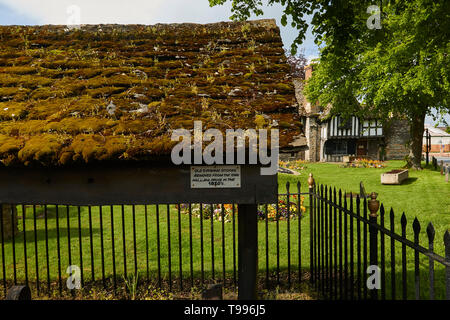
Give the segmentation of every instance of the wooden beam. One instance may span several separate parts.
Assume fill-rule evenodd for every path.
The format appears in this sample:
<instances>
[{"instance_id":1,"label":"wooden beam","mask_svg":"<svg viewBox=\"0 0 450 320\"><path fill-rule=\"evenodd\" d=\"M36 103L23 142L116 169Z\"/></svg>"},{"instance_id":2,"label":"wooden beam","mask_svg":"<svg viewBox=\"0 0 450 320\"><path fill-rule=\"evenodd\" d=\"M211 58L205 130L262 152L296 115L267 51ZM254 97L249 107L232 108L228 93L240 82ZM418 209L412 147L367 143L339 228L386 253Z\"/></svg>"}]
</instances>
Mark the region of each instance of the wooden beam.
<instances>
[{"instance_id":1,"label":"wooden beam","mask_svg":"<svg viewBox=\"0 0 450 320\"><path fill-rule=\"evenodd\" d=\"M156 203L165 204L188 203L235 203L239 204L276 203L277 185L277 175L267 176L260 176L260 166L254 165L241 165L241 188L222 188L192 189L190 183L190 166L165 166L117 167L58 168L48 169L26 168L0 168L0 203L26 204L91 205L147 204Z\"/></svg>"},{"instance_id":2,"label":"wooden beam","mask_svg":"<svg viewBox=\"0 0 450 320\"><path fill-rule=\"evenodd\" d=\"M257 226L257 205L255 204L238 205L238 300L255 300L257 297L257 282L258 260Z\"/></svg>"}]
</instances>

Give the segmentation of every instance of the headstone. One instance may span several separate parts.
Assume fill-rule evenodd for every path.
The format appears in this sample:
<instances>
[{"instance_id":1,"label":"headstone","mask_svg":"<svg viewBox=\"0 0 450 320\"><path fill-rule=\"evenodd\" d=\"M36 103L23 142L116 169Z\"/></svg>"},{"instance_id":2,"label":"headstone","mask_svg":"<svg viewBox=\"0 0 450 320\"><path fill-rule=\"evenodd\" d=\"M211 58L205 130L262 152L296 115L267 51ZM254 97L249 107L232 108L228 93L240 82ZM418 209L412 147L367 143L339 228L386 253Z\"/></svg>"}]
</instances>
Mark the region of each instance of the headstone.
<instances>
[{"instance_id":1,"label":"headstone","mask_svg":"<svg viewBox=\"0 0 450 320\"><path fill-rule=\"evenodd\" d=\"M15 205L3 204L2 207L2 225L0 222L0 232L3 225L3 234L4 240L8 240L12 237L13 233L13 229L14 231L14 235L18 234L18 229L17 210ZM1 237L0 240L1 242Z\"/></svg>"},{"instance_id":2,"label":"headstone","mask_svg":"<svg viewBox=\"0 0 450 320\"><path fill-rule=\"evenodd\" d=\"M12 286L8 291L6 296L6 300L31 300L31 292L29 287L27 286Z\"/></svg>"},{"instance_id":3,"label":"headstone","mask_svg":"<svg viewBox=\"0 0 450 320\"><path fill-rule=\"evenodd\" d=\"M202 293L202 299L205 300L223 300L222 287L222 285L220 284L211 284L213 285L209 285L207 289L205 289Z\"/></svg>"},{"instance_id":4,"label":"headstone","mask_svg":"<svg viewBox=\"0 0 450 320\"><path fill-rule=\"evenodd\" d=\"M363 182L361 180L360 185L360 198L362 199L366 198L367 195L365 189Z\"/></svg>"}]
</instances>

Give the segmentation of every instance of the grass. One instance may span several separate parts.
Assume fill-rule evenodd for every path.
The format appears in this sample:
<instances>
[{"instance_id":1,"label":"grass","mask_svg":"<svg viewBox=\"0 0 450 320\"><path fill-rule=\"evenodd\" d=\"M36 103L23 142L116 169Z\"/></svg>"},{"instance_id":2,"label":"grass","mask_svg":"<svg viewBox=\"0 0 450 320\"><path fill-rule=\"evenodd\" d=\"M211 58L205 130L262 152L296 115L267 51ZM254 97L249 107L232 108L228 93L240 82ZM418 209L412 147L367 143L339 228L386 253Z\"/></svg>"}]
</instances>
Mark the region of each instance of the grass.
<instances>
[{"instance_id":1,"label":"grass","mask_svg":"<svg viewBox=\"0 0 450 320\"><path fill-rule=\"evenodd\" d=\"M280 191L284 192L286 182L300 180L304 192L307 188L307 175L312 172L317 184L339 187L343 192L350 192L359 193L359 182L363 182L367 193L374 192L378 193L378 198L385 208L385 224L389 228L389 210L393 208L395 215L395 233L401 234L400 219L403 212L407 219L406 237L411 240L415 239L412 226L413 220L417 217L420 223L419 243L428 249L428 240L426 229L428 223L432 222L435 229L434 251L444 257L444 244L443 237L446 230L450 230L450 184L446 183L444 178L439 171L433 171L431 165L420 171L409 170L409 179L401 185L380 185L380 174L395 169L401 169L404 165L404 161L387 161L387 167L382 169L368 168L344 168L337 164L329 163L315 163L305 164L306 168L301 172L300 179L294 179L288 175L281 175L279 179ZM406 249L408 298L414 298L414 250ZM428 265L428 258L420 254L421 298L426 300L429 294ZM436 274L435 279L436 298L443 299L445 294L445 271L442 265L435 263ZM397 290L396 297L400 299L401 287L400 281L401 277L401 245L396 241L396 276ZM386 270L387 298L391 295L390 287L390 237L385 238L386 253L385 257L387 266ZM378 257L380 262L381 252ZM356 223L354 229L356 234Z\"/></svg>"},{"instance_id":2,"label":"grass","mask_svg":"<svg viewBox=\"0 0 450 320\"><path fill-rule=\"evenodd\" d=\"M59 207L57 220L55 206L48 206L47 221L50 282L53 287L59 273L58 258L57 221L59 221L59 231L60 263L64 286L68 275L65 271L70 264L82 267L84 282L92 282L91 241L89 226L89 208L83 207L80 212L81 224L81 232L78 234L78 213L76 207L70 207L67 215L67 207ZM190 275L190 263L189 216L181 213L179 221L176 208L171 205L169 217L167 213L167 206L161 205L159 209L160 254L160 269L162 281L167 285L169 278L169 261L173 279L179 276L180 264L178 228L180 222L181 232L181 255L183 278L187 279ZM211 277L220 281L223 277L222 222L213 222L211 232L211 220L202 220L192 216L192 237L194 278L201 279L201 224L203 222L203 233L204 277L207 283ZM97 281L102 279L102 264L105 271L105 278L113 277L113 266L111 220L111 207L102 207L102 228L100 226L100 215L98 207L93 207L91 211L92 231L92 250L94 276ZM135 271L134 256L133 218L132 207L124 206L123 225L121 207L116 205L113 209L115 260L117 280L121 281L124 274L133 275ZM37 220L37 243L34 241L34 216L31 208L26 208L25 229L28 277L34 281L36 277L35 258L36 260L35 248L37 244L38 272L41 282L41 289L45 289L47 280L47 265L44 208L39 206L36 210ZM145 211L145 206L135 206L136 248L137 268L140 279L147 279ZM149 276L156 282L158 278L158 245L156 215L156 206L150 204L147 208L148 228ZM237 261L233 261L233 250L237 250L237 218L236 220L235 247L233 247L233 223L227 223L223 225L225 233L225 276L229 284L233 281L234 265L237 269ZM24 237L22 231L15 239L16 276L20 283L25 280ZM12 240L5 243L6 278L13 282L14 277ZM276 270L276 238L269 236L271 269ZM287 239L285 222L280 222L280 239ZM274 223L269 223L269 234L274 236L276 227ZM101 255L101 233L103 228L104 259ZM286 244L280 243L280 255L286 254ZM68 236L70 232L71 260L69 264ZM170 261L169 256L168 216L170 220ZM281 256L280 267L285 270L285 259ZM296 238L297 232L292 228L291 239ZM259 227L260 239L264 236L264 229ZM22 219L19 219L20 232L23 230ZM80 259L80 233L81 239L82 263ZM125 226L125 237L123 237L122 226ZM67 229L67 217L71 228ZM22 216L20 206L18 216ZM211 240L214 244L212 252ZM214 269L212 263L214 255Z\"/></svg>"},{"instance_id":3,"label":"grass","mask_svg":"<svg viewBox=\"0 0 450 320\"><path fill-rule=\"evenodd\" d=\"M307 174L313 173L316 183L327 185L339 188L343 191L359 193L359 182L363 182L367 193L374 192L378 192L378 199L388 208L393 207L397 215L404 211L410 222L414 217L418 217L423 226L431 222L435 223L436 233L443 235L445 230L450 227L450 184L445 184L445 178L441 176L439 171L432 171L431 166L421 171L409 170L409 178L403 185L381 185L380 180L380 174L395 169L400 169L404 165L404 161L387 161L387 167L382 169L368 168L340 168L339 165L331 163L314 163L306 164L306 168L300 179L305 192L307 188ZM287 181L296 181L291 176L282 174L279 179L280 190L285 190L284 185Z\"/></svg>"},{"instance_id":4,"label":"grass","mask_svg":"<svg viewBox=\"0 0 450 320\"><path fill-rule=\"evenodd\" d=\"M36 235L34 231L34 215L31 207L26 207L25 234L22 227L23 220L19 219L20 234L15 237L16 276L20 284L25 281L24 234L26 239L28 277L33 287L36 276L36 256L41 289L45 289L48 271L53 288L56 284L60 265L63 289L68 275L65 271L70 264L82 267L83 279L87 284L92 281L94 272L95 280L101 284L103 269L106 278L111 279L113 272L112 238L114 239L116 272L118 281L135 276L134 242L136 242L136 266L141 280L147 279L147 269L146 248L148 244L149 261L148 270L149 279L157 283L159 270L166 289L169 282L169 268L174 289L179 285L172 280L179 278L181 249L181 264L185 287L189 289L190 265L190 223L188 214L181 214L179 219L175 206L171 206L168 214L166 205L159 205L160 264L158 269L157 222L156 205L148 205L146 215L144 206L135 206L135 220L136 238L133 237L133 212L131 206L124 206L124 216L120 206L114 206L111 220L111 207L102 207L102 222L98 207L92 207L90 215L87 207L82 207L80 212L81 228L78 233L78 212L76 207L59 207L58 218L55 206L48 206L47 222L49 271L47 265L44 207L36 207ZM403 166L402 161L390 161L385 169L342 168L335 164L310 163L299 176L279 175L279 191L284 194L286 181L291 183L291 192L295 192L297 180L302 183L302 193L307 191L307 176L311 171L318 183L339 187L344 191L359 192L359 182L363 181L367 192L377 191L379 200L388 208L393 207L396 213L396 232L400 233L400 214L404 211L408 220L407 236L413 240L411 224L416 215L421 223L420 243L427 248L425 228L427 223L432 221L436 230L435 251L443 256L444 248L442 239L444 232L450 227L450 187L439 173L428 169L421 171L410 171L410 179L402 186L384 186L379 183L380 173ZM205 282L215 282L225 277L228 284L233 283L236 263L232 255L237 248L237 223L233 246L233 223L212 222L192 216L192 256L195 284L200 285L202 253ZM277 256L277 243L279 248L279 267L284 281L288 265L287 221L279 221L279 242L277 242L277 226L275 222L268 222L268 263L266 257L265 223L260 220L258 229L259 237L259 265L262 279L265 275L267 262L270 282L276 284ZM299 221L301 228L301 257L300 266L303 272L309 267L309 238L308 197L306 197L307 214L300 220L296 219L290 221L290 253L292 280L295 281L299 268L298 239ZM1 279L5 278L10 284L14 278L12 240L4 244L5 274L0 270ZM412 250L407 250L409 297L414 297L414 255ZM436 298L444 298L444 270L436 263ZM427 280L428 260L424 255L420 260L422 287L422 297L427 298ZM396 272L401 270L401 246L396 246ZM222 226L225 234L225 250L222 251ZM59 226L59 244L60 260L58 260L57 222ZM203 223L203 251L201 244L200 223ZM170 221L170 239L168 235L168 217ZM80 261L80 237L83 262ZM112 220L114 224L114 233L110 232ZM386 255L386 262L389 266L390 256ZM386 249L391 244L386 237ZM70 262L68 237L70 233ZM104 255L101 254L103 236ZM389 273L387 268L387 283L389 283ZM20 218L22 208L18 207ZM398 273L397 282L402 279ZM123 237L122 226L126 232ZM222 262L225 256L225 268ZM93 236L91 241L90 228Z\"/></svg>"}]
</instances>

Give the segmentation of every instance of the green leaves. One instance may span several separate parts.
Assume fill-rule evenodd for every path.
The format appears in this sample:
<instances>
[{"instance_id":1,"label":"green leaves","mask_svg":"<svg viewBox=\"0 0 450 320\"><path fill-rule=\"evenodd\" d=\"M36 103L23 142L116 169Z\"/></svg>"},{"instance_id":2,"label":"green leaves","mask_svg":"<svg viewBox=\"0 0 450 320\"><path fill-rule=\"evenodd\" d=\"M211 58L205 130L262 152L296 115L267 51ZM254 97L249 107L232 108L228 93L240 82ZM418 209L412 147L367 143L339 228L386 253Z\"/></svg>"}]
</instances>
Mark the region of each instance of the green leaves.
<instances>
[{"instance_id":1,"label":"green leaves","mask_svg":"<svg viewBox=\"0 0 450 320\"><path fill-rule=\"evenodd\" d=\"M284 26L288 25L287 24L287 18L286 14L283 14L281 20L281 24Z\"/></svg>"},{"instance_id":2,"label":"green leaves","mask_svg":"<svg viewBox=\"0 0 450 320\"><path fill-rule=\"evenodd\" d=\"M319 101L322 105L333 104L334 112L339 113L354 112L356 107L363 111L365 105L377 110L384 117L393 111L406 115L411 118L425 109L435 108L449 110L450 73L449 69L450 29L450 2L445 0L421 0L401 1L383 0L374 4L380 5L382 29L369 29L366 23L370 16L367 12L367 8L375 3L370 0L331 1L327 0L267 0L229 0L232 4L233 19L242 20L250 18L252 14L260 15L264 5L280 4L284 8L280 24L286 26L291 19L290 25L298 30L298 35L291 47L291 53L295 55L304 38L308 25L305 19L305 15L312 15L311 26L316 37L315 42L322 45L320 62L306 88L307 97L312 101ZM228 0L209 0L210 5L222 5Z\"/></svg>"},{"instance_id":3,"label":"green leaves","mask_svg":"<svg viewBox=\"0 0 450 320\"><path fill-rule=\"evenodd\" d=\"M291 26L297 28L298 36L292 45L291 52L295 55L297 48L302 42L308 26L304 18L305 15L312 15L311 23L316 43L322 45L320 61L305 88L308 101L318 101L322 107L332 103L332 112L345 115L352 114L365 116L369 113L380 118L388 118L393 114L409 118L416 129L421 127L412 120L421 119L433 109L449 112L450 88L450 0L383 0L375 2L371 0L268 0L265 4L280 4L284 7L281 24L286 27L288 18L292 19ZM232 0L234 17L249 18L252 13L262 13L262 0ZM381 11L381 29L368 27L367 22L371 15L367 13L367 7L378 4ZM413 130L417 135L414 139L421 142L421 130ZM415 146L417 157L420 165L420 146ZM223 4L227 0L210 0L210 3Z\"/></svg>"}]
</instances>

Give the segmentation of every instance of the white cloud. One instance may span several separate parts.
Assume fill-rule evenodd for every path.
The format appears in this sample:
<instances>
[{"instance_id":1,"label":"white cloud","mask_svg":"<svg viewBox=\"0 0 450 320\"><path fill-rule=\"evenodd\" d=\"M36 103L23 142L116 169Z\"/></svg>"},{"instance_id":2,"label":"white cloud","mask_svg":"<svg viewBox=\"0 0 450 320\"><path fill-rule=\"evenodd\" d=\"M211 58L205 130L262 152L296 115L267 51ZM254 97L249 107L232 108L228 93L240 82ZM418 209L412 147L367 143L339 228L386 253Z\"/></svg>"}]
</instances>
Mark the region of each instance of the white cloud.
<instances>
[{"instance_id":1,"label":"white cloud","mask_svg":"<svg viewBox=\"0 0 450 320\"><path fill-rule=\"evenodd\" d=\"M317 55L309 55L311 56L307 56L307 60L309 65L312 61L312 60L317 59L320 57Z\"/></svg>"},{"instance_id":2,"label":"white cloud","mask_svg":"<svg viewBox=\"0 0 450 320\"><path fill-rule=\"evenodd\" d=\"M20 13L36 18L42 24L66 24L69 17L67 13L67 8L72 5L76 5L80 7L81 11L81 24L87 24L112 23L125 24L149 24L169 22L209 22L228 19L230 15L230 8L227 6L212 8L209 7L207 0L95 0L0 0L0 3L3 3Z\"/></svg>"}]
</instances>

